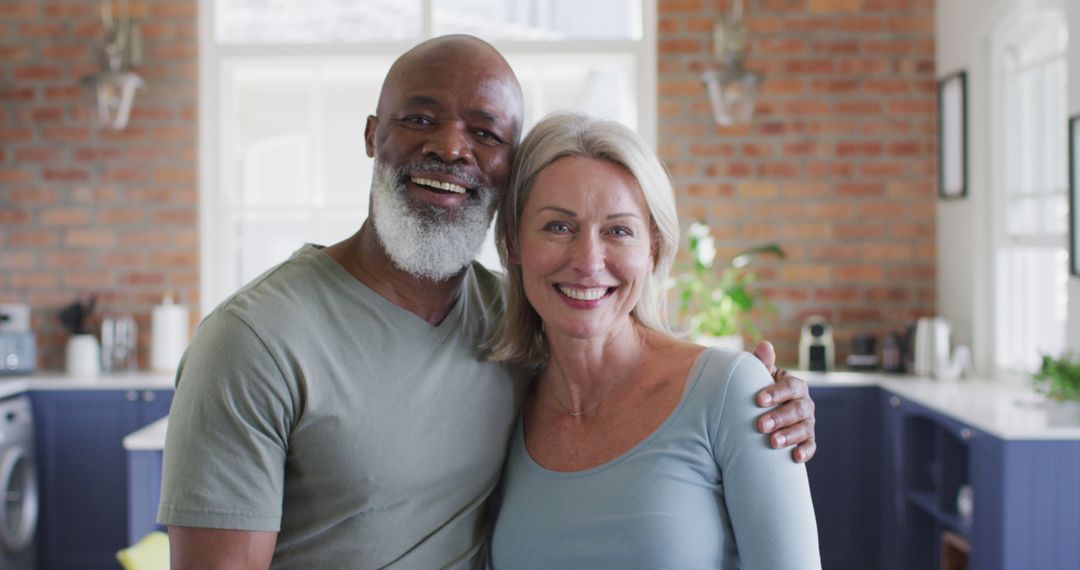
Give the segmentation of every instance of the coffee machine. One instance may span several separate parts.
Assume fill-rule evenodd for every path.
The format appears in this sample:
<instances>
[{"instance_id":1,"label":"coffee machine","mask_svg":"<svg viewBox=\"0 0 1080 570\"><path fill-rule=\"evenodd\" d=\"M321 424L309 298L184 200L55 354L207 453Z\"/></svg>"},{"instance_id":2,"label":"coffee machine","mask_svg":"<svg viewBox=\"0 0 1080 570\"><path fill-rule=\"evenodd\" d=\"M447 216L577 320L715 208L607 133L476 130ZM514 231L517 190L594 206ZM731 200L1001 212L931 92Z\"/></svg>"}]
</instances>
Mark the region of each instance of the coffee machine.
<instances>
[{"instance_id":1,"label":"coffee machine","mask_svg":"<svg viewBox=\"0 0 1080 570\"><path fill-rule=\"evenodd\" d=\"M835 346L833 336L833 329L823 316L814 315L807 318L802 325L799 346L799 369L823 372L833 370L835 366Z\"/></svg>"}]
</instances>

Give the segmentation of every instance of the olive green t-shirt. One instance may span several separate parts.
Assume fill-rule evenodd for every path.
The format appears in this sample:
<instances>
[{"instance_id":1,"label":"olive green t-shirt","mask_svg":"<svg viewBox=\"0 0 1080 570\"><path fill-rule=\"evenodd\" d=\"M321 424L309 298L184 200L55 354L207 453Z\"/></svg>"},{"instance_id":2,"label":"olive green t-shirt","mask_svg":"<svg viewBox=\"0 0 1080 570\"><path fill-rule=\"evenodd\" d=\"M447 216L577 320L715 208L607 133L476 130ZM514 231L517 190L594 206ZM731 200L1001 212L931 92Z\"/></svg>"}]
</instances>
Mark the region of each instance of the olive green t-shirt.
<instances>
[{"instance_id":1,"label":"olive green t-shirt","mask_svg":"<svg viewBox=\"0 0 1080 570\"><path fill-rule=\"evenodd\" d=\"M494 326L498 280L480 265L470 267L460 299L442 323L435 327L366 288L319 247L309 244L228 299L202 322L181 364L167 432L159 520L161 524L279 532L272 568L481 567L487 526L485 502L497 484L508 439L525 390L526 375L508 366L485 362L477 346Z\"/></svg>"}]
</instances>

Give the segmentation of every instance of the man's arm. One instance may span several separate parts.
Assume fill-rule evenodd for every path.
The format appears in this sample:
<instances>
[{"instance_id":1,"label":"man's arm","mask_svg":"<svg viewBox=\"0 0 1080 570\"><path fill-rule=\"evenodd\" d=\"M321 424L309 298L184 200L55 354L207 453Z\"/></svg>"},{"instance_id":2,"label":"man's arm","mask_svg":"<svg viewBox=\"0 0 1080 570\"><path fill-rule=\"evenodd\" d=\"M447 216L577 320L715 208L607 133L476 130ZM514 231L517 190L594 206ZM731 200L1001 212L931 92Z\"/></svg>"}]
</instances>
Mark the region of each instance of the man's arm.
<instances>
[{"instance_id":1,"label":"man's arm","mask_svg":"<svg viewBox=\"0 0 1080 570\"><path fill-rule=\"evenodd\" d=\"M260 570L269 568L273 554L277 536L277 532L230 530L176 526L168 526L168 532L170 543L170 561L172 570L215 570L219 569Z\"/></svg>"},{"instance_id":2,"label":"man's arm","mask_svg":"<svg viewBox=\"0 0 1080 570\"><path fill-rule=\"evenodd\" d=\"M775 383L759 391L756 397L758 405L762 407L778 406L775 409L760 416L758 420L758 428L761 433L770 434L770 444L776 449L796 445L791 457L797 462L802 463L810 460L816 454L815 421L815 405L810 396L808 386L806 382L775 366L775 350L769 341L761 341L753 352L773 375Z\"/></svg>"}]
</instances>

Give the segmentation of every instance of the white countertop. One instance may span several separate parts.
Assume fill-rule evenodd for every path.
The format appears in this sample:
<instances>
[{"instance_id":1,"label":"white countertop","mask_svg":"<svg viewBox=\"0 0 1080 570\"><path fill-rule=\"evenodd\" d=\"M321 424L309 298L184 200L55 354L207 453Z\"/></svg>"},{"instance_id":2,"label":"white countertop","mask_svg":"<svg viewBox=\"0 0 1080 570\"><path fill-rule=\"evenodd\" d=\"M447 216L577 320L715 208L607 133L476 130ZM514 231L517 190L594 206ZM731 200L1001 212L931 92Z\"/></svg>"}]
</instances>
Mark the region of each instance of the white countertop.
<instances>
[{"instance_id":1,"label":"white countertop","mask_svg":"<svg viewBox=\"0 0 1080 570\"><path fill-rule=\"evenodd\" d=\"M1080 440L1080 426L1050 426L1043 398L1031 389L973 378L944 382L921 377L889 375L879 373L839 372L821 373L805 371L791 371L796 375L808 381L811 386L828 387L877 386L996 437L1007 440ZM164 445L167 417L125 437L124 448L130 450L161 450ZM170 387L172 378L168 377Z\"/></svg>"},{"instance_id":2,"label":"white countertop","mask_svg":"<svg viewBox=\"0 0 1080 570\"><path fill-rule=\"evenodd\" d=\"M47 390L99 390L106 389L129 390L173 389L175 378L173 374L141 371L137 372L104 375L91 379L72 378L60 372L47 372L26 376L0 376L0 399L28 391Z\"/></svg>"},{"instance_id":3,"label":"white countertop","mask_svg":"<svg viewBox=\"0 0 1080 570\"><path fill-rule=\"evenodd\" d=\"M168 421L167 417L160 419L137 431L130 434L123 439L123 446L125 450L132 451L159 451L163 449Z\"/></svg>"},{"instance_id":4,"label":"white countertop","mask_svg":"<svg viewBox=\"0 0 1080 570\"><path fill-rule=\"evenodd\" d=\"M926 407L993 436L1007 440L1080 440L1080 425L1064 426L1049 425L1045 399L1031 388L972 378L946 382L926 378L869 373L843 372L818 373L805 371L792 371L795 375L807 380L811 386L879 386L896 395Z\"/></svg>"}]
</instances>

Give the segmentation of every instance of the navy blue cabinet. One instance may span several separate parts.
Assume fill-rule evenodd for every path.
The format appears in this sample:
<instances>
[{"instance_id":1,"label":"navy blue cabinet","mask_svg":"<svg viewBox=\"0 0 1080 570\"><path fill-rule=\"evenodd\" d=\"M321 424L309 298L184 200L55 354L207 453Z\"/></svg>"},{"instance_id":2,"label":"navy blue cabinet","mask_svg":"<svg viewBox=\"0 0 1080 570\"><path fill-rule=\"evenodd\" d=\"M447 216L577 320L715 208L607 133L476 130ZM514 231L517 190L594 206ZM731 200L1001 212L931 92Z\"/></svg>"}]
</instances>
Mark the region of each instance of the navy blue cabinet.
<instances>
[{"instance_id":1,"label":"navy blue cabinet","mask_svg":"<svg viewBox=\"0 0 1080 570\"><path fill-rule=\"evenodd\" d=\"M832 570L875 568L877 564L880 513L869 505L877 503L880 493L878 471L880 448L879 388L873 386L813 386L810 391L816 405L818 451L814 459L806 465L818 525L819 541L823 567Z\"/></svg>"},{"instance_id":2,"label":"navy blue cabinet","mask_svg":"<svg viewBox=\"0 0 1080 570\"><path fill-rule=\"evenodd\" d=\"M1022 568L1073 569L1080 556L1080 491L1076 478L1080 471L1080 442L1045 440L1003 440L896 395L883 394L883 488L881 510L883 523L880 567L888 570L906 568L941 569L943 538L947 533L969 547L969 567L981 570L1005 570ZM970 511L965 513L964 503L970 504Z\"/></svg>"},{"instance_id":3,"label":"navy blue cabinet","mask_svg":"<svg viewBox=\"0 0 1080 570\"><path fill-rule=\"evenodd\" d=\"M41 515L38 529L39 563L42 570L74 568L87 569L116 568L115 552L128 545L127 524L128 463L121 441L126 435L167 414L172 395L172 390L103 390L32 391L36 428L36 449L38 462L41 502Z\"/></svg>"}]
</instances>

